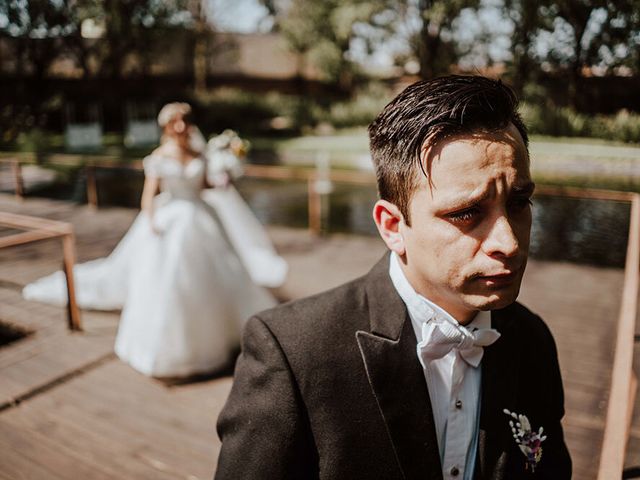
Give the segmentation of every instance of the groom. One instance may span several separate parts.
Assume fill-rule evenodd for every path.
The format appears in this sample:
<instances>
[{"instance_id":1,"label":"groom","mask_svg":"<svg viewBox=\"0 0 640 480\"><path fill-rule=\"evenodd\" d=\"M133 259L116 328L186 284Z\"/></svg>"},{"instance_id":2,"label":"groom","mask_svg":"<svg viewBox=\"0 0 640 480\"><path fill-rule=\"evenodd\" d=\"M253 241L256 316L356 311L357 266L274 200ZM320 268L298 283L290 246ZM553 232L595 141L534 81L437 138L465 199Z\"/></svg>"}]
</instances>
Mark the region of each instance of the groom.
<instances>
[{"instance_id":1,"label":"groom","mask_svg":"<svg viewBox=\"0 0 640 480\"><path fill-rule=\"evenodd\" d=\"M529 171L528 139L513 92L498 81L476 76L453 76L415 83L394 99L368 128L380 195L372 213L380 235L390 250L367 275L330 291L266 311L250 319L244 333L243 350L237 364L233 389L217 424L222 443L216 478L220 480L253 479L430 479L570 479L571 461L562 435L563 391L555 344L549 329L540 318L516 302L527 259L531 222L531 198L534 188Z\"/></svg>"}]
</instances>

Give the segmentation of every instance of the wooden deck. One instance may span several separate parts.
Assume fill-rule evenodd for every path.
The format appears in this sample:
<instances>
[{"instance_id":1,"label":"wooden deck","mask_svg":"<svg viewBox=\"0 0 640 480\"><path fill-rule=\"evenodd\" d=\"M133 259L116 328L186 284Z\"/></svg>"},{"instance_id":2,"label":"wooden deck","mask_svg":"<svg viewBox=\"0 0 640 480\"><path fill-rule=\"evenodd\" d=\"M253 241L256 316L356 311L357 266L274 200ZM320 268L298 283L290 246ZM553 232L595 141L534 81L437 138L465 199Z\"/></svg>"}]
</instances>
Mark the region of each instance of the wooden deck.
<instances>
[{"instance_id":1,"label":"wooden deck","mask_svg":"<svg viewBox=\"0 0 640 480\"><path fill-rule=\"evenodd\" d=\"M215 421L231 386L230 376L179 386L169 386L141 375L120 362L111 351L119 317L114 313L83 312L84 334L67 332L65 310L22 300L19 289L28 282L61 267L61 248L55 241L0 250L0 320L34 331L28 338L0 348L0 479L139 479L211 479L220 445L215 432ZM566 437L574 459L574 479L591 479L596 477L610 382L615 330L623 281L623 270L531 261L520 300L546 319L557 339L566 392ZM296 298L331 287L367 271L385 249L378 239L338 235L318 240L304 231L281 228L269 229L279 250L290 263L291 273L286 284L276 293L283 298ZM68 203L31 199L17 203L11 195L0 195L0 210L72 222L76 229L78 262L108 254L136 216L136 211L118 208L95 211ZM640 414L635 414L627 456L628 466L640 464Z\"/></svg>"}]
</instances>

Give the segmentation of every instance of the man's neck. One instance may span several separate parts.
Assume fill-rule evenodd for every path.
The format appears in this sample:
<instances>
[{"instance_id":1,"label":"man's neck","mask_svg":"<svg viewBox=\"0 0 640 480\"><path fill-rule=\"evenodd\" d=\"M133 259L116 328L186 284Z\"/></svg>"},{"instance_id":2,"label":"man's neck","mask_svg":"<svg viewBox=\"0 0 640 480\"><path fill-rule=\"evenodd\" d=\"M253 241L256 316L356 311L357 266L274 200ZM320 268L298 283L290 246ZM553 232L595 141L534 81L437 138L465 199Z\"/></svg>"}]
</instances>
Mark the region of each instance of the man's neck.
<instances>
[{"instance_id":1,"label":"man's neck","mask_svg":"<svg viewBox=\"0 0 640 480\"><path fill-rule=\"evenodd\" d=\"M461 325L466 326L475 318L479 311L466 309L457 304L447 301L446 297L440 295L436 289L429 288L429 285L424 285L416 278L412 278L411 272L407 268L401 258L392 252L391 256L394 257L404 277L414 292L428 300L446 312L452 317Z\"/></svg>"}]
</instances>

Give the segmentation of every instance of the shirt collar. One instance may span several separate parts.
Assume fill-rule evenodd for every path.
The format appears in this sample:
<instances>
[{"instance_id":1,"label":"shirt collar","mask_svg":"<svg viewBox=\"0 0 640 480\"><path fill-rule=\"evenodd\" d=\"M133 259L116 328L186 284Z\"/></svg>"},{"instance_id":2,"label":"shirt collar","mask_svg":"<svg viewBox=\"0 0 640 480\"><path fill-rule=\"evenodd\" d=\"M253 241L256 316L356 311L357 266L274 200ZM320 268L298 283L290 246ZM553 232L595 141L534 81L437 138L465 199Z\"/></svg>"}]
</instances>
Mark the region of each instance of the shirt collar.
<instances>
[{"instance_id":1,"label":"shirt collar","mask_svg":"<svg viewBox=\"0 0 640 480\"><path fill-rule=\"evenodd\" d=\"M416 292L409 282L401 268L397 254L391 251L390 259L389 274L395 288L410 312L416 316L422 321L427 321L437 315L439 317L455 325L459 325L459 322L445 310L425 297ZM491 316L489 311L479 311L473 320L464 327L470 330L486 328L491 328Z\"/></svg>"}]
</instances>

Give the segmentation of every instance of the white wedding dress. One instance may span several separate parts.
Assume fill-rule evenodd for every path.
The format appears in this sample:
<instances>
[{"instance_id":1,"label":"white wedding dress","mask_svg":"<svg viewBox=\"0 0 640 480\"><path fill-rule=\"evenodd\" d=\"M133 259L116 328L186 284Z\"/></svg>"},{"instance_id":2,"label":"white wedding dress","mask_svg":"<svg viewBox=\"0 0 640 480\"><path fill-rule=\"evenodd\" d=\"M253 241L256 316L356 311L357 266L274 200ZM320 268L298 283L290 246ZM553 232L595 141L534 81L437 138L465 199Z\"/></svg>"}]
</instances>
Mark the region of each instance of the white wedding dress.
<instances>
[{"instance_id":1,"label":"white wedding dress","mask_svg":"<svg viewBox=\"0 0 640 480\"><path fill-rule=\"evenodd\" d=\"M224 205L225 198L234 194L202 192L201 188L206 171L204 159L197 157L184 166L173 158L154 154L144 160L145 175L160 177L163 192L155 198L154 225L162 232L158 235L152 231L148 214L141 212L123 239L108 257L77 265L74 270L77 301L81 308L110 310L122 308L122 313L115 344L115 352L120 358L145 375L157 377L174 377L209 372L225 365L238 346L242 324L252 314L276 304L275 300L266 290L254 283L248 270L254 269L253 277L264 275L267 284L282 281L258 270L269 267L269 258L273 261L272 268L280 269L279 277L286 273L286 263L276 255L271 244L263 245L262 253L240 252L236 248L251 249L254 242L248 241L235 247L232 240L242 240L248 230L241 226L226 230L222 221L234 222L233 210L239 205ZM24 287L24 298L60 305L66 304L66 286L62 272L57 272ZM264 263L259 266L242 264L255 258ZM262 241L269 243L266 234L262 231ZM239 197L241 208L249 209ZM208 197L215 207L203 199Z\"/></svg>"}]
</instances>

